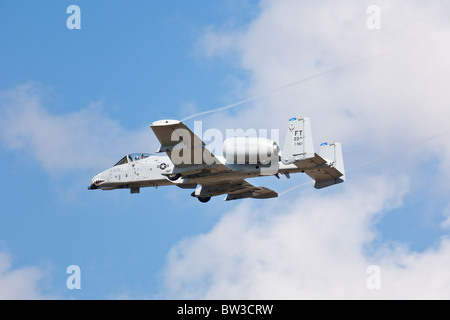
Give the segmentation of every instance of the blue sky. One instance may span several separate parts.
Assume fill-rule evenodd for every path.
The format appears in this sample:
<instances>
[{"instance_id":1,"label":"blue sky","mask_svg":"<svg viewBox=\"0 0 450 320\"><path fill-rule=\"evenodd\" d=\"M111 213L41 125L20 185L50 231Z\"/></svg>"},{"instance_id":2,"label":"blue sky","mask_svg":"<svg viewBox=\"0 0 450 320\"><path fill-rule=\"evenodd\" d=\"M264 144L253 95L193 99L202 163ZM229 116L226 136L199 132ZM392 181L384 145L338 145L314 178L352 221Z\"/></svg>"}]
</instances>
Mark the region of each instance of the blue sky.
<instances>
[{"instance_id":1,"label":"blue sky","mask_svg":"<svg viewBox=\"0 0 450 320\"><path fill-rule=\"evenodd\" d=\"M66 29L66 9L73 2L67 1L33 3L29 1L15 2L7 1L2 3L2 28L9 31L2 34L3 45L2 56L2 86L6 87L30 81L37 81L54 89L55 111L64 103L64 111L78 109L80 103L86 104L92 101L103 101L108 104L108 111L112 117L122 119L125 126L144 125L149 121L137 122L134 113L126 114L123 109L136 108L141 111L141 118L171 116L183 102L193 100L199 103L212 104L219 99L217 92L225 89L224 76L228 71L226 66L205 61L196 55L196 43L207 27L217 22L240 24L252 13L250 4L241 9L238 4L222 5L215 1L194 3L176 2L165 4L154 2L136 1L132 6L122 1L102 2L77 2L82 11L82 30L70 30Z\"/></svg>"},{"instance_id":2,"label":"blue sky","mask_svg":"<svg viewBox=\"0 0 450 320\"><path fill-rule=\"evenodd\" d=\"M242 24L258 8L247 2L243 7L237 2L224 5L220 1L172 2L136 1L130 4L124 1L3 1L0 5L1 49L0 58L0 88L6 90L31 82L42 97L45 108L51 115L62 115L82 109L92 103L101 103L102 114L119 123L125 130L137 128L147 133L148 143L143 150L116 149L117 158L110 158L111 165L127 152L155 152L156 141L149 127L151 122L164 118L180 118L184 115L183 104L191 102L207 107L220 105L230 87L225 80L230 70L225 65L204 59L196 53L198 40L209 26L218 23ZM108 298L118 292L130 292L131 297L151 297L158 292L158 272L162 268L171 245L184 237L208 230L220 216L220 211L215 211L192 200L188 192L161 190L145 190L140 197L130 197L128 193L89 193L87 187L91 177L104 168L100 166L86 170L68 167L56 174L47 172L33 157L29 150L9 150L3 146L2 151L3 181L9 181L1 186L3 203L0 226L1 241L12 256L13 267L32 265L50 266L49 290L64 298ZM83 289L78 292L65 289L66 267L72 264L80 265L83 275ZM82 30L70 30L66 28L67 6L77 4L81 8Z\"/></svg>"},{"instance_id":3,"label":"blue sky","mask_svg":"<svg viewBox=\"0 0 450 320\"><path fill-rule=\"evenodd\" d=\"M367 3L357 5L345 1L338 5L326 0L317 5L299 1L130 1L45 1L0 1L0 115L1 174L0 255L0 282L5 284L0 297L82 299L145 298L194 298L353 297L349 292L358 292L358 297L408 297L409 292L421 293L415 288L397 285L377 296L361 287L351 291L355 269L366 279L365 268L371 263L379 264L389 278L405 284L432 272L447 280L445 271L424 269L419 262L431 261L438 267L446 261L450 208L447 198L448 190L441 178L448 176L449 149L442 146L442 137L424 144L420 141L446 130L446 91L440 80L445 79L447 45L443 41L450 30L441 12L415 3L379 1L384 18L380 31L366 31ZM154 152L159 146L148 124L164 118L180 119L196 112L217 108L333 68L388 51L388 56L322 77L231 110L202 118L205 127L232 127L279 128L283 140L285 121L292 116L311 116L316 143L329 138L342 141L347 169L388 154L377 162L350 172L346 183L320 192L306 185L277 199L259 202L252 200L225 203L220 196L206 205L190 197L190 191L173 188L146 189L136 196L125 191L91 192L87 190L91 177L115 163L127 152ZM318 269L329 275L329 265L334 265L345 274L345 282L312 289L299 272L314 280ZM295 175L291 180L268 177L255 182L281 191L308 181L308 177ZM68 290L66 268L74 264L81 267L82 290ZM67 6L74 4L81 8L81 31L66 28ZM411 47L420 42L422 32L434 34L411 53ZM429 291L443 298L447 288L431 287ZM278 295L271 280L280 285L287 283L283 294ZM354 253L339 249L355 247ZM295 272L280 266L295 266ZM343 254L336 261L333 252ZM394 268L406 265L406 272ZM331 249L342 240L342 247ZM313 265L321 261L322 270ZM402 148L418 142L417 147Z\"/></svg>"}]
</instances>

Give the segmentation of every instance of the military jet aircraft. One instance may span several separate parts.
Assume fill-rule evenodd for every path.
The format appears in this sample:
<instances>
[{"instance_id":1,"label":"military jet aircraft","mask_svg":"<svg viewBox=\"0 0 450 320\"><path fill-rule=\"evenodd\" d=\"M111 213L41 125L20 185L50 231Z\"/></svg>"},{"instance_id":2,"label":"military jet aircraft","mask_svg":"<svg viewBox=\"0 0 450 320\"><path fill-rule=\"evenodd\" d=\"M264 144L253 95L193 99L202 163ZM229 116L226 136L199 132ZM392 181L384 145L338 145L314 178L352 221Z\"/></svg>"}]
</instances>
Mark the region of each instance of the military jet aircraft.
<instances>
[{"instance_id":1,"label":"military jet aircraft","mask_svg":"<svg viewBox=\"0 0 450 320\"><path fill-rule=\"evenodd\" d=\"M225 140L223 146L223 157L214 155L206 148L206 144L183 123L175 120L163 120L155 122L150 125L161 145L157 153L166 153L166 155L152 155L144 153L126 155L112 167L93 177L89 190L100 189L104 190L129 189L132 194L140 193L140 188L174 185L184 189L196 189L191 195L202 202L208 202L213 196L226 195L225 201L247 198L264 199L278 197L278 193L265 187L254 186L244 179L263 176L284 174L288 179L292 173L305 173L313 179L313 186L318 189L345 182L345 173L341 145L340 143L321 143L318 154L314 152L310 118L289 118L283 151L279 148L276 142L264 138L246 137L235 137Z\"/></svg>"}]
</instances>

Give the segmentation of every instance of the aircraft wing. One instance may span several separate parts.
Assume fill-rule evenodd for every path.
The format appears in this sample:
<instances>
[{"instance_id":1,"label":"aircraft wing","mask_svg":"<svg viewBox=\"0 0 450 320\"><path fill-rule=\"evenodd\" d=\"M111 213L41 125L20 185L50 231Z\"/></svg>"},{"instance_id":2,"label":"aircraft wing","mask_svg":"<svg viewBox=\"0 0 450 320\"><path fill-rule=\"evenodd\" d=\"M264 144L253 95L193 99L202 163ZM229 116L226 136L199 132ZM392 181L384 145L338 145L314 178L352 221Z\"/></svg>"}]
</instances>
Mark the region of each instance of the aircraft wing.
<instances>
[{"instance_id":1,"label":"aircraft wing","mask_svg":"<svg viewBox=\"0 0 450 320\"><path fill-rule=\"evenodd\" d=\"M207 184L203 185L192 194L192 196L197 197L210 197L219 195L223 194L227 194L225 201L235 200L240 199L247 198L264 199L278 197L278 194L274 191L270 189L265 187L255 186L242 179L240 180L222 181L221 183L211 184Z\"/></svg>"},{"instance_id":2,"label":"aircraft wing","mask_svg":"<svg viewBox=\"0 0 450 320\"><path fill-rule=\"evenodd\" d=\"M231 171L206 148L206 144L183 123L175 120L161 120L151 124L151 128L155 134L161 145L158 152L166 152L169 157L175 166L174 173L189 174L196 171L209 170L213 173Z\"/></svg>"},{"instance_id":3,"label":"aircraft wing","mask_svg":"<svg viewBox=\"0 0 450 320\"><path fill-rule=\"evenodd\" d=\"M248 198L265 199L278 197L278 193L268 188L259 186L259 187L253 185L244 180L239 181L233 182L235 186L241 187L231 193L230 191L225 199L225 201L235 200L244 198Z\"/></svg>"}]
</instances>

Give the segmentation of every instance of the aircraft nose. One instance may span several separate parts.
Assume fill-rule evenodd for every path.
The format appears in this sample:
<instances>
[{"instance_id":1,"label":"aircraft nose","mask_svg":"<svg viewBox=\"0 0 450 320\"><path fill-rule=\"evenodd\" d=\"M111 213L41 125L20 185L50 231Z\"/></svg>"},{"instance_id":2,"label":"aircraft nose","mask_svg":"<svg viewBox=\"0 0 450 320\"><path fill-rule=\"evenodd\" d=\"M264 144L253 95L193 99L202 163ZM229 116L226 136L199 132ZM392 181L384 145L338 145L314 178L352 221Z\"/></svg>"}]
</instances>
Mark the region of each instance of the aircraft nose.
<instances>
[{"instance_id":1,"label":"aircraft nose","mask_svg":"<svg viewBox=\"0 0 450 320\"><path fill-rule=\"evenodd\" d=\"M106 182L106 180L98 177L99 176L95 176L91 181L91 185L88 188L88 190L92 190L99 189L102 184Z\"/></svg>"}]
</instances>

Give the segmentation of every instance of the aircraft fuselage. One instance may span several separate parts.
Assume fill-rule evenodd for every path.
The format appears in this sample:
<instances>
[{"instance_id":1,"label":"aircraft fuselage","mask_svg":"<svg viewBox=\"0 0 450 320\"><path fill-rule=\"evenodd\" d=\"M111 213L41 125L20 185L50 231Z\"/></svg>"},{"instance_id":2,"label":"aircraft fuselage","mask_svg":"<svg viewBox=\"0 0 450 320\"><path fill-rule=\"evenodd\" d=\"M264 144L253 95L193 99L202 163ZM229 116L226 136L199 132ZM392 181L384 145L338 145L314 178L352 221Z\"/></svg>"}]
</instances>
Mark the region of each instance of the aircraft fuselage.
<instances>
[{"instance_id":1,"label":"aircraft fuselage","mask_svg":"<svg viewBox=\"0 0 450 320\"><path fill-rule=\"evenodd\" d=\"M181 188L194 189L199 185L208 185L210 182L216 184L221 182L226 183L231 180L242 179L272 175L301 172L302 170L294 165L286 165L281 162L271 166L274 168L260 164L242 164L226 163L225 158L221 162L231 170L225 173L209 174L208 170L203 170L204 165L196 165L198 170L192 172L192 167L190 167L190 173L182 177L178 175L183 172L175 169L175 167L168 156L157 156L153 155L144 158L117 165L102 172L92 178L90 190L100 189L104 190L125 189L130 189L131 193L139 193L139 189L145 187L153 187L175 185Z\"/></svg>"}]
</instances>

